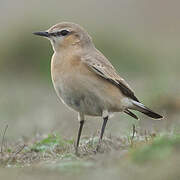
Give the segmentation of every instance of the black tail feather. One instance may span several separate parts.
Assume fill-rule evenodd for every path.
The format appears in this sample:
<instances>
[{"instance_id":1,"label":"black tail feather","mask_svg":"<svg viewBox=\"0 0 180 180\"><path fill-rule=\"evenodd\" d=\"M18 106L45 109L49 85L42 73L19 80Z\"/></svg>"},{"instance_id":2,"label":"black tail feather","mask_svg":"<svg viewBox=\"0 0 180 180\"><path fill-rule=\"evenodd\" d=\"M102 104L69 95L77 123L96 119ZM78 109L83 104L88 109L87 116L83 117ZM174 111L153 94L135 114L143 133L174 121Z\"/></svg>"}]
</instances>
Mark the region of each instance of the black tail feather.
<instances>
[{"instance_id":1,"label":"black tail feather","mask_svg":"<svg viewBox=\"0 0 180 180\"><path fill-rule=\"evenodd\" d=\"M146 115L150 117L156 119L160 119L164 117L154 112L148 108L146 109L139 112L141 112Z\"/></svg>"},{"instance_id":2,"label":"black tail feather","mask_svg":"<svg viewBox=\"0 0 180 180\"><path fill-rule=\"evenodd\" d=\"M164 117L156 113L150 109L145 106L141 103L133 101L133 103L134 107L132 109L139 111L144 114L152 118L157 119L161 119Z\"/></svg>"},{"instance_id":3,"label":"black tail feather","mask_svg":"<svg viewBox=\"0 0 180 180\"><path fill-rule=\"evenodd\" d=\"M137 120L139 120L139 119L135 114L130 111L131 110L126 109L124 112Z\"/></svg>"}]
</instances>

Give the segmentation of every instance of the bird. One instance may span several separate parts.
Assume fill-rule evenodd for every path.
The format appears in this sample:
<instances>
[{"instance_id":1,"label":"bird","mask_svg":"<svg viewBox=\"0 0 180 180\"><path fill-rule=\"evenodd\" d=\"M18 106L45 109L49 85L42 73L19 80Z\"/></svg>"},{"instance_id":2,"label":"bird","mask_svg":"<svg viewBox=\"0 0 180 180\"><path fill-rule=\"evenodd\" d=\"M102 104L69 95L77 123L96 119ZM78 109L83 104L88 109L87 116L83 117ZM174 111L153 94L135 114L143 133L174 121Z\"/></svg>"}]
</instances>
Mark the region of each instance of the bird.
<instances>
[{"instance_id":1,"label":"bird","mask_svg":"<svg viewBox=\"0 0 180 180\"><path fill-rule=\"evenodd\" d=\"M51 60L51 72L52 82L56 92L61 101L71 109L78 113L79 128L75 148L75 153L78 154L78 149L81 135L86 116L97 116L102 117L103 121L98 144L96 150L99 151L103 137L106 125L111 114L118 112L123 112L136 119L138 118L132 110L138 111L154 119L162 119L163 117L147 107L136 97L133 90L128 84L118 73L110 62L95 46L91 37L84 28L77 24L69 22L61 22L54 25L46 31L42 31L34 32L33 34L47 38L51 43L54 53Z\"/></svg>"}]
</instances>

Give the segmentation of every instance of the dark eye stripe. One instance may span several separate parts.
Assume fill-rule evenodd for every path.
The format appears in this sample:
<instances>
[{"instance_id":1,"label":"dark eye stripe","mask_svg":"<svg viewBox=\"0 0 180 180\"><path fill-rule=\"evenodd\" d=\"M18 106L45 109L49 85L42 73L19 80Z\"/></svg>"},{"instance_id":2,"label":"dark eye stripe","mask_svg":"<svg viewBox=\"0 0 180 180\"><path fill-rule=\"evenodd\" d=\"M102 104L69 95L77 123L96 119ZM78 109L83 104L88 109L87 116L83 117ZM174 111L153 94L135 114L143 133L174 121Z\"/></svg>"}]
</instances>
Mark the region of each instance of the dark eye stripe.
<instances>
[{"instance_id":1,"label":"dark eye stripe","mask_svg":"<svg viewBox=\"0 0 180 180\"><path fill-rule=\"evenodd\" d=\"M70 32L66 30L62 30L61 32L60 30L60 34L63 36L65 36Z\"/></svg>"},{"instance_id":2,"label":"dark eye stripe","mask_svg":"<svg viewBox=\"0 0 180 180\"><path fill-rule=\"evenodd\" d=\"M62 30L62 31L51 33L48 34L51 36L65 36L70 33L70 32L66 30Z\"/></svg>"},{"instance_id":3,"label":"dark eye stripe","mask_svg":"<svg viewBox=\"0 0 180 180\"><path fill-rule=\"evenodd\" d=\"M70 33L68 30L64 30L60 31L51 33L48 34L51 36L56 36L54 37L59 36L65 36Z\"/></svg>"},{"instance_id":4,"label":"dark eye stripe","mask_svg":"<svg viewBox=\"0 0 180 180\"><path fill-rule=\"evenodd\" d=\"M58 36L57 33L49 33L50 36Z\"/></svg>"}]
</instances>

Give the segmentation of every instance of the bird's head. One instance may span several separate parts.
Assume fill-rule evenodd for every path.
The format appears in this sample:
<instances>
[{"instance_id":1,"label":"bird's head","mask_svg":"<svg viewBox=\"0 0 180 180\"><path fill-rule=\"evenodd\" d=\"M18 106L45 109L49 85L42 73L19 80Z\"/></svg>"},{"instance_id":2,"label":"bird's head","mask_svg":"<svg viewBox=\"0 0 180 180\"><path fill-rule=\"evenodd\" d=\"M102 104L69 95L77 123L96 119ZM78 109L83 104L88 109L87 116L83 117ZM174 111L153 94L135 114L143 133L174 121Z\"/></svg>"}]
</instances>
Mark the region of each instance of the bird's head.
<instances>
[{"instance_id":1,"label":"bird's head","mask_svg":"<svg viewBox=\"0 0 180 180\"><path fill-rule=\"evenodd\" d=\"M80 26L78 24L66 22L61 22L63 23L59 23L53 26L49 29L46 31L36 32L33 34L38 35L44 37L50 40L54 50L55 52L62 50L63 48L65 49L75 47L75 48L79 47L83 48L86 47L93 46L93 44L91 38L85 30Z\"/></svg>"}]
</instances>

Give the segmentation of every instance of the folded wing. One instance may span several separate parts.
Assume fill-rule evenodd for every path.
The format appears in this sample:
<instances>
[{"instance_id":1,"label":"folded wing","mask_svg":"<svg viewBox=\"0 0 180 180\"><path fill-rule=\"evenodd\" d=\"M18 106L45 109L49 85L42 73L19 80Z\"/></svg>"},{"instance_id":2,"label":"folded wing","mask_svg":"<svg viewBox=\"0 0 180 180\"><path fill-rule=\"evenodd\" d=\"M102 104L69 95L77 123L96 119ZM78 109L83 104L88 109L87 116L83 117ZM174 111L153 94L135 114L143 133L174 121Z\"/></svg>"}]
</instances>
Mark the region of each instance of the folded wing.
<instances>
[{"instance_id":1,"label":"folded wing","mask_svg":"<svg viewBox=\"0 0 180 180\"><path fill-rule=\"evenodd\" d=\"M84 63L86 64L95 72L100 76L108 81L118 87L123 94L128 97L135 101L139 102L139 101L130 87L123 78L120 77L113 66L111 64L102 53L98 52L93 56L87 55L86 55L81 58Z\"/></svg>"}]
</instances>

